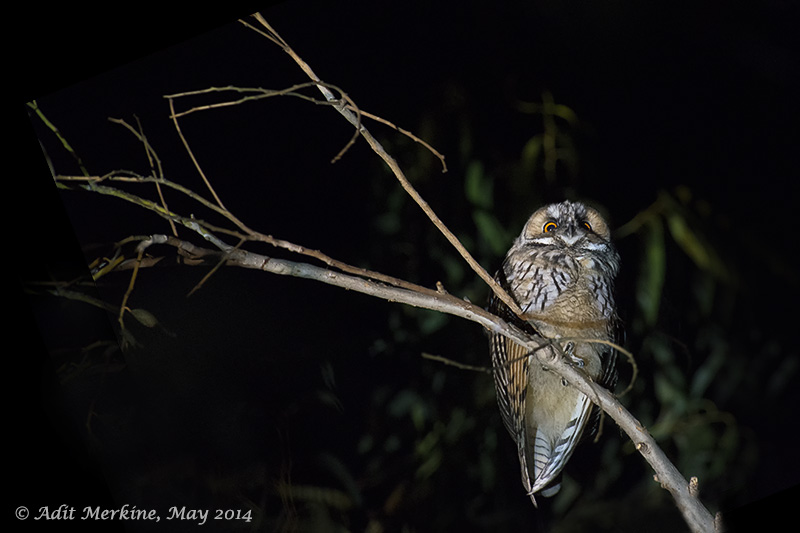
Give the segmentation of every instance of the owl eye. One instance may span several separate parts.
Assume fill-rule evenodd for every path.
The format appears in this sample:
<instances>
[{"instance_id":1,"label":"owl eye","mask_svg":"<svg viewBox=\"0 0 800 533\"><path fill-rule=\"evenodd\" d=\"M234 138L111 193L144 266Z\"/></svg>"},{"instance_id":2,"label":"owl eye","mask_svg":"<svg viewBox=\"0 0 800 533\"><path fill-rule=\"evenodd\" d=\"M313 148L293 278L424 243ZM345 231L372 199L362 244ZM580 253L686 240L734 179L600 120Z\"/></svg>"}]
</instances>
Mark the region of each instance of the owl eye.
<instances>
[{"instance_id":1,"label":"owl eye","mask_svg":"<svg viewBox=\"0 0 800 533\"><path fill-rule=\"evenodd\" d=\"M554 231L558 226L555 222L551 221L548 221L543 227L543 232L546 233Z\"/></svg>"},{"instance_id":2,"label":"owl eye","mask_svg":"<svg viewBox=\"0 0 800 533\"><path fill-rule=\"evenodd\" d=\"M586 229L591 231L592 229L591 225L586 221L583 221L583 225Z\"/></svg>"}]
</instances>

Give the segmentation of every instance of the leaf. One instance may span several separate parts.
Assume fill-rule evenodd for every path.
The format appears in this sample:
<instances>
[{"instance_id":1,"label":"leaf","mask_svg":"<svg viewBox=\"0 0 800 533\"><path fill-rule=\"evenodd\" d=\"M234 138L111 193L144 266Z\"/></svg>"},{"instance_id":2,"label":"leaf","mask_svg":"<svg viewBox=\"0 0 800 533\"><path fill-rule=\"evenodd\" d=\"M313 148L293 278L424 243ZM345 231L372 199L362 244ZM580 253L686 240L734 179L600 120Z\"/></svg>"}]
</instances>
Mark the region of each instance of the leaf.
<instances>
[{"instance_id":1,"label":"leaf","mask_svg":"<svg viewBox=\"0 0 800 533\"><path fill-rule=\"evenodd\" d=\"M523 148L521 156L521 164L522 168L526 174L531 175L536 169L543 146L543 134L538 134L530 139Z\"/></svg>"},{"instance_id":2,"label":"leaf","mask_svg":"<svg viewBox=\"0 0 800 533\"><path fill-rule=\"evenodd\" d=\"M682 249L695 263L699 267L705 269L710 268L711 260L706 248L697 235L689 226L683 216L674 212L668 215L667 220L671 235L676 242Z\"/></svg>"},{"instance_id":3,"label":"leaf","mask_svg":"<svg viewBox=\"0 0 800 533\"><path fill-rule=\"evenodd\" d=\"M642 259L642 267L637 282L636 296L646 325L651 326L657 322L666 269L666 258L663 226L660 220L653 218L646 222L644 236L644 255Z\"/></svg>"},{"instance_id":4,"label":"leaf","mask_svg":"<svg viewBox=\"0 0 800 533\"><path fill-rule=\"evenodd\" d=\"M400 215L394 212L387 212L376 217L375 224L379 231L387 235L394 235L398 233L402 227L402 223Z\"/></svg>"},{"instance_id":5,"label":"leaf","mask_svg":"<svg viewBox=\"0 0 800 533\"><path fill-rule=\"evenodd\" d=\"M491 209L493 205L493 182L485 175L482 163L478 161L472 161L467 167L465 179L465 194L469 202L474 205L486 209Z\"/></svg>"},{"instance_id":6,"label":"leaf","mask_svg":"<svg viewBox=\"0 0 800 533\"><path fill-rule=\"evenodd\" d=\"M119 308L104 301L87 295L78 291L75 291L58 288L48 292L53 295L73 300L80 301L107 311L111 313L118 313Z\"/></svg>"},{"instance_id":7,"label":"leaf","mask_svg":"<svg viewBox=\"0 0 800 533\"><path fill-rule=\"evenodd\" d=\"M158 325L158 321L154 315L148 311L144 309L132 309L130 312L136 320L146 327L150 328L154 327Z\"/></svg>"},{"instance_id":8,"label":"leaf","mask_svg":"<svg viewBox=\"0 0 800 533\"><path fill-rule=\"evenodd\" d=\"M475 210L473 213L473 219L479 234L489 245L495 256L503 256L508 248L510 239L505 228L500 223L494 215L488 212L481 210Z\"/></svg>"},{"instance_id":9,"label":"leaf","mask_svg":"<svg viewBox=\"0 0 800 533\"><path fill-rule=\"evenodd\" d=\"M578 119L577 115L573 109L563 104L556 104L553 111L555 115L566 120L569 124L574 124L578 123Z\"/></svg>"},{"instance_id":10,"label":"leaf","mask_svg":"<svg viewBox=\"0 0 800 533\"><path fill-rule=\"evenodd\" d=\"M431 453L426 456L423 461L417 469L416 474L417 478L422 480L430 478L438 470L442 463L443 456L441 448L436 448L431 451Z\"/></svg>"},{"instance_id":11,"label":"leaf","mask_svg":"<svg viewBox=\"0 0 800 533\"><path fill-rule=\"evenodd\" d=\"M444 281L446 285L451 285L455 286L461 284L465 276L467 267L461 257L455 257L449 254L443 254L441 258L438 259L445 273Z\"/></svg>"},{"instance_id":12,"label":"leaf","mask_svg":"<svg viewBox=\"0 0 800 533\"><path fill-rule=\"evenodd\" d=\"M455 408L452 413L449 421L445 429L444 438L448 444L454 444L459 442L461 436L472 428L475 423L474 419L468 416L464 410L460 408Z\"/></svg>"},{"instance_id":13,"label":"leaf","mask_svg":"<svg viewBox=\"0 0 800 533\"><path fill-rule=\"evenodd\" d=\"M429 335L439 330L447 324L450 318L446 314L432 311L420 310L418 316L420 332L424 335Z\"/></svg>"},{"instance_id":14,"label":"leaf","mask_svg":"<svg viewBox=\"0 0 800 533\"><path fill-rule=\"evenodd\" d=\"M667 217L667 221L670 232L674 240L699 268L708 271L722 279L728 279L729 277L727 270L715 252L704 240L699 234L695 232L687 222L686 218L678 212L671 212Z\"/></svg>"},{"instance_id":15,"label":"leaf","mask_svg":"<svg viewBox=\"0 0 800 533\"><path fill-rule=\"evenodd\" d=\"M664 374L660 373L656 373L654 377L654 389L662 409L667 410L674 414L684 414L686 403L685 394L683 390L669 378Z\"/></svg>"},{"instance_id":16,"label":"leaf","mask_svg":"<svg viewBox=\"0 0 800 533\"><path fill-rule=\"evenodd\" d=\"M425 422L429 417L429 410L424 401L417 392L410 390L403 390L398 393L388 406L388 411L391 416L398 418L402 418L409 417L417 430L421 430Z\"/></svg>"},{"instance_id":17,"label":"leaf","mask_svg":"<svg viewBox=\"0 0 800 533\"><path fill-rule=\"evenodd\" d=\"M728 349L727 345L723 339L719 339L715 344L713 351L700 367L695 371L692 379L691 390L691 396L695 398L702 398L708 387L717 375L724 365Z\"/></svg>"}]
</instances>

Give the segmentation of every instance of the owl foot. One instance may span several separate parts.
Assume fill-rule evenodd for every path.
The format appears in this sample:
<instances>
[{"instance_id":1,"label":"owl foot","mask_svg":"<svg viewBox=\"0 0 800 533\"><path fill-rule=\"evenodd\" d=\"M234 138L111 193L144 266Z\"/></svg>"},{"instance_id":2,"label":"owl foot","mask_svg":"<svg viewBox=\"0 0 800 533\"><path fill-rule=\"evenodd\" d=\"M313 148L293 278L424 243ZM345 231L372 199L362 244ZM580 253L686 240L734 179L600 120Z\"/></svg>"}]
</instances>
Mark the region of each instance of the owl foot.
<instances>
[{"instance_id":1,"label":"owl foot","mask_svg":"<svg viewBox=\"0 0 800 533\"><path fill-rule=\"evenodd\" d=\"M573 342L567 342L564 346L564 353L569 359L572 363L580 368L582 368L585 364L584 360L573 353L575 347Z\"/></svg>"}]
</instances>

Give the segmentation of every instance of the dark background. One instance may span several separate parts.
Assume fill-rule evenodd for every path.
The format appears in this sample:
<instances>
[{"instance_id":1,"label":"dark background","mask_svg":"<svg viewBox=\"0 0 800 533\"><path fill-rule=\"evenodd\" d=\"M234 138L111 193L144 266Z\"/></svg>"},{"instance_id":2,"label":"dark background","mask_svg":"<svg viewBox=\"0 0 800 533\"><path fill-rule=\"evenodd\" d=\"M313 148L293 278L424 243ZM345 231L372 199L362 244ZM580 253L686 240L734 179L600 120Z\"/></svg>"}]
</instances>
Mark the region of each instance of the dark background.
<instances>
[{"instance_id":1,"label":"dark background","mask_svg":"<svg viewBox=\"0 0 800 533\"><path fill-rule=\"evenodd\" d=\"M169 232L163 220L112 199L55 190L36 136L61 174L77 174L78 168L40 121L22 116L22 104L35 98L94 174L122 168L148 172L141 144L106 117L140 120L170 179L202 191L202 185L171 127L164 94L229 84L277 89L307 80L297 66L273 44L232 21L258 9L323 80L343 88L360 107L413 131L446 155L449 171L442 175L436 159L389 128L369 124L436 211L490 271L528 215L541 204L566 197L592 201L619 227L645 212L652 221L620 237L619 305L641 376L624 402L655 435L686 476L697 475L709 509L728 511L732 530L754 515L767 526L781 508L773 498L798 483L796 301L798 290L794 229L798 107L797 12L789 3L643 3L523 2L446 4L286 2L224 9L222 14L152 11L99 14L68 9L27 14L15 80L23 90L16 109L25 163L7 176L14 192L7 197L9 255L28 293L9 305L18 320L7 334L14 499L8 508L70 505L252 509L254 522L206 523L204 530L507 531L675 531L684 527L671 502L614 428L571 460L564 493L534 510L521 489L513 445L501 426L489 377L422 360L422 351L481 366L489 361L485 339L478 327L301 280L224 269L188 300L186 294L208 270L179 267L142 271L130 305L152 311L163 328L129 327L141 346L122 351L81 350L96 340L117 339L113 320L88 305L44 295L38 281L86 276L85 264L128 235ZM430 286L441 280L451 292L482 302L487 294L361 141L334 164L329 163L353 133L333 110L285 97L188 116L180 125L227 207L253 228L350 262ZM577 122L557 121L563 153L552 176L531 150L544 131L541 115L520 112L520 101L541 102L545 91L576 114ZM85 290L117 306L130 278L121 272ZM101 526L146 530L148 523L105 523ZM172 198L174 208L198 209Z\"/></svg>"}]
</instances>

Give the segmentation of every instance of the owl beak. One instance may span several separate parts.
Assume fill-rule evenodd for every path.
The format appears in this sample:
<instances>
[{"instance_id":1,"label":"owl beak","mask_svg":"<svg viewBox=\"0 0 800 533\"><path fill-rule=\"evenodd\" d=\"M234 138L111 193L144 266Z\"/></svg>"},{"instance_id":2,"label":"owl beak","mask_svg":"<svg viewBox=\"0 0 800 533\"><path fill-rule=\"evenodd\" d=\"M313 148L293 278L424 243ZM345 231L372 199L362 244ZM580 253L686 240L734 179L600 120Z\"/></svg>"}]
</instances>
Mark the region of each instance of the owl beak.
<instances>
[{"instance_id":1,"label":"owl beak","mask_svg":"<svg viewBox=\"0 0 800 533\"><path fill-rule=\"evenodd\" d=\"M562 241L569 246L573 245L579 240L583 237L582 233L577 231L574 226L570 225L564 231L561 236Z\"/></svg>"}]
</instances>

